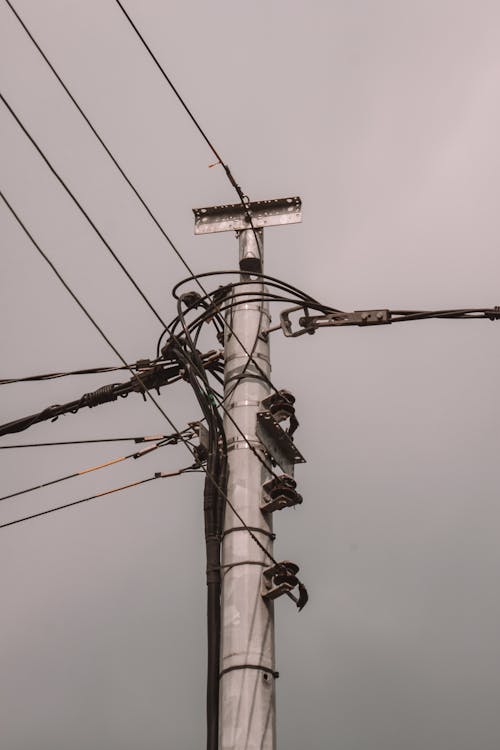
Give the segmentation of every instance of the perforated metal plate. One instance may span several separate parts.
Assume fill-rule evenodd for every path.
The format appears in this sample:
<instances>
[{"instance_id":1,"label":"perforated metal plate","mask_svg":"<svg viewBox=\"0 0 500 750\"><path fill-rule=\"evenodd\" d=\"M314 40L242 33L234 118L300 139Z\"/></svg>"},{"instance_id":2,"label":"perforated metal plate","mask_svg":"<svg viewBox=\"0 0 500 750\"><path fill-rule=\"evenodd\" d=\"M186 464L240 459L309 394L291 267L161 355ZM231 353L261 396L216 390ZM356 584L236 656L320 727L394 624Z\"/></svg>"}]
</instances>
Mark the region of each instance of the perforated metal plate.
<instances>
[{"instance_id":1,"label":"perforated metal plate","mask_svg":"<svg viewBox=\"0 0 500 750\"><path fill-rule=\"evenodd\" d=\"M292 477L294 474L294 465L298 463L305 463L305 459L299 451L289 436L276 421L269 411L257 412L257 435L268 452L285 473Z\"/></svg>"},{"instance_id":2,"label":"perforated metal plate","mask_svg":"<svg viewBox=\"0 0 500 750\"><path fill-rule=\"evenodd\" d=\"M193 209L195 220L195 234L203 234L215 232L230 231L249 229L248 213L250 213L254 227L263 227L297 223L301 222L302 218L301 207L301 199L296 196L292 197L253 202L244 207L241 203L235 204Z\"/></svg>"}]
</instances>

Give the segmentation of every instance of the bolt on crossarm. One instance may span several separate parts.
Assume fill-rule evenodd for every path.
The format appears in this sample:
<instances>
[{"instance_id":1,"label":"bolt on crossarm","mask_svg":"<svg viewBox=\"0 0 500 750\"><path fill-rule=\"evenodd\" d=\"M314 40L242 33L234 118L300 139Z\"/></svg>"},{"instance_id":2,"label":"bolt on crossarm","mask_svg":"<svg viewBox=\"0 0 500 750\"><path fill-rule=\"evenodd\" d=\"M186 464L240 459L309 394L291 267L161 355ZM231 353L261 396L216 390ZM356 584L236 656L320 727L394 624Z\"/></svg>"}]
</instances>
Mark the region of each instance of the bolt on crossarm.
<instances>
[{"instance_id":1,"label":"bolt on crossarm","mask_svg":"<svg viewBox=\"0 0 500 750\"><path fill-rule=\"evenodd\" d=\"M270 566L273 554L272 513L262 513L262 486L271 479L270 462L259 435L257 414L262 410L262 402L270 396L270 358L268 337L260 334L270 323L269 304L257 299L255 279L250 275L263 272L263 227L300 221L300 198L284 199L195 210L196 234L233 230L238 233L241 277L234 303L226 310L225 343L225 411L224 424L228 455L227 503L225 509L221 558L222 588L221 613L219 750L276 750L275 686L274 607L272 600L262 596L263 572Z\"/></svg>"}]
</instances>

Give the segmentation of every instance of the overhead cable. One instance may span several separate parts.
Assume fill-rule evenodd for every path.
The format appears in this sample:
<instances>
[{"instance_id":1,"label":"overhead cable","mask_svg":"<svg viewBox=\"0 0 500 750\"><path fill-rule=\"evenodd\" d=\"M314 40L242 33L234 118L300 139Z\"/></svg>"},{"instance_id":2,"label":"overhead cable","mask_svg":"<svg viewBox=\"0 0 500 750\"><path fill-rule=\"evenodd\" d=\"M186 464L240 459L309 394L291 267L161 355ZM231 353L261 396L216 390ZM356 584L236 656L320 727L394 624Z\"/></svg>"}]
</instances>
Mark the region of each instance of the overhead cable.
<instances>
[{"instance_id":1,"label":"overhead cable","mask_svg":"<svg viewBox=\"0 0 500 750\"><path fill-rule=\"evenodd\" d=\"M0 502L16 497L50 486L109 467L130 459L138 459L164 446L174 444L178 442L178 435L172 440L166 439L129 454L112 459L97 465L80 470L55 479L44 482L34 486L5 495L0 497Z\"/></svg>"},{"instance_id":2,"label":"overhead cable","mask_svg":"<svg viewBox=\"0 0 500 750\"><path fill-rule=\"evenodd\" d=\"M94 222L88 213L53 166L43 151L29 132L1 92L0 97L3 103L18 125L32 144L63 188L73 201L109 252L148 306L160 323L164 326L166 325L164 321L123 263L114 251Z\"/></svg>"},{"instance_id":3,"label":"overhead cable","mask_svg":"<svg viewBox=\"0 0 500 750\"><path fill-rule=\"evenodd\" d=\"M31 241L34 246L51 268L64 287L72 297L99 333L116 355L123 365L127 367L141 388L144 396L148 398L167 421L171 427L175 432L179 432L179 430L144 384L140 376L129 368L126 361L88 311L68 285L55 266L41 248L6 198L4 194L0 190L0 195L8 208L18 223Z\"/></svg>"},{"instance_id":4,"label":"overhead cable","mask_svg":"<svg viewBox=\"0 0 500 750\"><path fill-rule=\"evenodd\" d=\"M162 440L173 436L163 435L153 435L149 436L140 436L105 438L86 439L78 440L56 441L32 443L27 443L3 445L0 444L0 450L5 449L17 449L28 448L49 447L71 445L96 444L118 442L132 442L139 443L152 442Z\"/></svg>"},{"instance_id":5,"label":"overhead cable","mask_svg":"<svg viewBox=\"0 0 500 750\"><path fill-rule=\"evenodd\" d=\"M122 12L140 40L163 77L175 95L190 119L210 149L217 160L217 164L222 166L230 183L236 191L240 200L245 208L247 208L248 199L234 178L229 167L224 161L221 156L212 143L189 107L153 52L151 48L126 10L120 0L115 0Z\"/></svg>"},{"instance_id":6,"label":"overhead cable","mask_svg":"<svg viewBox=\"0 0 500 750\"><path fill-rule=\"evenodd\" d=\"M153 213L151 209L109 148L89 118L55 68L18 13L9 0L5 0L36 48L49 67L56 78L101 145L111 160L144 208L174 252L191 275L193 272L171 239L162 225Z\"/></svg>"},{"instance_id":7,"label":"overhead cable","mask_svg":"<svg viewBox=\"0 0 500 750\"><path fill-rule=\"evenodd\" d=\"M133 376L125 382L107 384L83 395L76 399L62 404L56 404L46 407L37 413L25 416L4 424L0 425L0 436L24 431L35 424L49 420L54 421L64 414L75 414L83 408L92 408L107 403L113 402L120 398L126 398L130 393L139 392L145 398L147 393L153 388L158 392L161 387L175 382L181 379L181 365L175 361L171 361L168 366L154 366L140 371L140 384L136 382L137 373L133 372ZM208 369L218 366L219 353L213 350L199 357Z\"/></svg>"},{"instance_id":8,"label":"overhead cable","mask_svg":"<svg viewBox=\"0 0 500 750\"><path fill-rule=\"evenodd\" d=\"M306 334L313 334L318 328L352 326L369 327L428 319L450 319L457 320L470 319L475 320L486 319L494 321L500 319L500 306L489 308L469 308L426 311L392 310L385 308L380 309L360 310L352 312L336 311L314 316L309 314L309 303L302 304L283 310L280 315L280 326L285 336L293 338ZM290 315L298 312L304 313L298 320L298 328L294 331Z\"/></svg>"},{"instance_id":9,"label":"overhead cable","mask_svg":"<svg viewBox=\"0 0 500 750\"><path fill-rule=\"evenodd\" d=\"M153 365L158 365L162 362L147 360L140 360L139 362L120 366L113 366L89 368L69 371L55 372L16 378L6 378L0 379L0 385L12 384L26 382L36 382L57 379L72 376L100 374L111 372L134 369L139 370L144 369Z\"/></svg>"},{"instance_id":10,"label":"overhead cable","mask_svg":"<svg viewBox=\"0 0 500 750\"><path fill-rule=\"evenodd\" d=\"M186 473L199 471L193 465L173 472L158 472L151 477L114 488L110 490L92 495L85 498L67 503L8 522L0 524L0 528L4 528L15 525L71 507L121 491L147 483L157 479L177 476Z\"/></svg>"},{"instance_id":11,"label":"overhead cable","mask_svg":"<svg viewBox=\"0 0 500 750\"><path fill-rule=\"evenodd\" d=\"M123 169L90 120L48 58L10 1L5 0L28 36L53 73L56 78L106 152L116 167L172 249L206 296L206 291L201 284L185 259L173 242L144 199ZM244 196L240 188L234 181L228 167L223 165L231 182L236 188L241 201L246 205ZM139 33L124 8L120 5L122 10L135 30ZM194 122L199 126L181 98L183 105L187 110ZM240 339L236 337L245 352L249 354ZM207 139L209 144L219 161L219 156ZM270 380L268 382L275 392L278 392ZM251 216L249 216L251 226L255 234ZM259 366L252 356L251 360L258 368ZM144 44L146 43L139 34ZM260 245L257 241L260 253ZM178 91L174 89L178 96Z\"/></svg>"},{"instance_id":12,"label":"overhead cable","mask_svg":"<svg viewBox=\"0 0 500 750\"><path fill-rule=\"evenodd\" d=\"M50 266L65 288L100 334L124 365L127 365L126 361L114 346L103 331L68 285L52 262L44 252L34 238L6 198L4 194L0 191L0 195L10 211L37 250ZM257 545L274 564L278 564L276 560L255 535L248 526L229 499L227 495L213 476L209 474L205 468L202 468L216 488L222 493L224 499L242 525L246 528L248 533ZM135 373L131 371L133 375L142 387L145 396L149 398L171 426L174 431L179 432L176 426L149 391L145 387L140 377ZM184 438L183 441L186 446L195 458L194 450Z\"/></svg>"}]
</instances>

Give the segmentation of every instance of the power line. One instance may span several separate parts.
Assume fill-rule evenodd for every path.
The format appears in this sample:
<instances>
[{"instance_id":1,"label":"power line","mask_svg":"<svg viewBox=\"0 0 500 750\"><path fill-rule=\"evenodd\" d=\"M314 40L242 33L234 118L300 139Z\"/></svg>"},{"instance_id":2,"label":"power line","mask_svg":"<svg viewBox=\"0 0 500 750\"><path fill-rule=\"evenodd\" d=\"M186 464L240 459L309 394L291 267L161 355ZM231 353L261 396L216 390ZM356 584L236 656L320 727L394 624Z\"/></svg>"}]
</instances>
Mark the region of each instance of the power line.
<instances>
[{"instance_id":1,"label":"power line","mask_svg":"<svg viewBox=\"0 0 500 750\"><path fill-rule=\"evenodd\" d=\"M154 435L150 436L103 438L61 441L56 441L32 443L0 445L0 449L36 448L41 447L48 447L70 445L95 444L118 442L130 442L141 443L158 441L175 436L161 435ZM181 437L176 435L176 437Z\"/></svg>"},{"instance_id":2,"label":"power line","mask_svg":"<svg viewBox=\"0 0 500 750\"><path fill-rule=\"evenodd\" d=\"M161 233L184 266L206 297L206 291L182 255L137 189L125 172L67 86L25 24L10 1L5 0L34 45L53 73L108 155ZM245 205L245 197L239 187L234 181L228 167L223 165L231 182L236 188L241 201ZM260 370L259 366L254 357L250 355L238 337L236 338L245 352L256 367ZM122 10L148 49L147 45L123 7L120 5ZM187 108L183 100L181 99L191 118L197 125L198 129L202 132L192 114ZM219 156L207 139L207 142L220 162ZM255 235L255 229L250 215L249 217L251 226ZM276 393L278 391L269 379L270 385ZM174 86L175 95L180 96ZM234 332L228 323L228 327L234 335ZM170 80L162 70L170 85ZM158 66L158 61L154 58Z\"/></svg>"},{"instance_id":3,"label":"power line","mask_svg":"<svg viewBox=\"0 0 500 750\"><path fill-rule=\"evenodd\" d=\"M0 190L0 195L8 208L16 220L37 250L51 268L64 287L68 292L108 345L116 355L123 365L127 367L139 385L145 397L149 398L171 427L175 432L179 433L179 430L154 397L147 389L139 375L129 368L126 361L88 311L61 275L53 263L44 252L34 238L6 198L4 194Z\"/></svg>"},{"instance_id":4,"label":"power line","mask_svg":"<svg viewBox=\"0 0 500 750\"><path fill-rule=\"evenodd\" d=\"M35 424L49 420L54 421L61 416L68 414L75 414L84 408L92 408L107 403L114 402L119 398L126 398L129 394L140 391L144 398L144 389L150 390L155 388L158 392L160 388L178 381L182 378L181 366L177 360L169 362L169 366L157 365L140 371L141 388L138 388L135 375L126 382L110 383L100 387L93 391L85 393L76 399L62 404L53 404L36 413L25 416L4 424L0 424L0 436L23 431ZM200 356L201 364L211 371L215 371L221 366L218 362L220 355L214 350Z\"/></svg>"},{"instance_id":5,"label":"power line","mask_svg":"<svg viewBox=\"0 0 500 750\"><path fill-rule=\"evenodd\" d=\"M112 466L130 459L137 459L142 457L147 454L167 445L172 444L173 441L167 439L146 447L127 455L118 457L97 465L83 469L49 481L5 495L0 498L0 502L16 497L50 486L90 473ZM174 441L177 442L177 436Z\"/></svg>"},{"instance_id":6,"label":"power line","mask_svg":"<svg viewBox=\"0 0 500 750\"><path fill-rule=\"evenodd\" d=\"M4 0L12 11L38 51L47 64L58 81L101 145L139 201L155 224L174 252L191 275L193 272L171 239L131 180L127 175L124 170L82 108L47 56L9 0Z\"/></svg>"},{"instance_id":7,"label":"power line","mask_svg":"<svg viewBox=\"0 0 500 750\"><path fill-rule=\"evenodd\" d=\"M233 176L228 164L222 158L208 137L205 132L166 72L132 19L123 6L120 0L116 0L117 4L154 62L165 80L179 101L200 134L218 161L213 166L220 164L223 168L230 183L234 188L245 211L246 217L253 233L258 251L260 261L262 261L262 250L257 231L253 222L249 199Z\"/></svg>"},{"instance_id":8,"label":"power line","mask_svg":"<svg viewBox=\"0 0 500 750\"><path fill-rule=\"evenodd\" d=\"M25 522L32 519L43 516L96 499L124 490L141 485L160 478L167 478L190 472L195 472L198 470L191 466L169 473L157 472L154 476L134 482L100 493L75 501L58 506L11 521L6 523L0 524L0 528L4 528Z\"/></svg>"},{"instance_id":9,"label":"power line","mask_svg":"<svg viewBox=\"0 0 500 750\"><path fill-rule=\"evenodd\" d=\"M42 256L49 264L63 284L112 349L126 367L126 362L109 340L65 282L55 267L38 245L4 195L0 192L2 198L11 212ZM49 163L43 153L38 147L1 93L0 98L46 162L86 217L109 250L114 255L112 250L81 206ZM223 496L226 502L257 545L274 564L278 563L247 525L244 520L236 510L227 496L213 476L203 469L213 484ZM153 396L145 388L139 376L132 371L133 375L141 386L144 393L151 400L166 419L174 430L178 429L161 407ZM238 337L233 333L249 358L249 353ZM189 451L193 453L191 446L184 440ZM165 329L167 326L155 312ZM261 372L260 366L253 360L256 367ZM271 384L277 393L275 386ZM120 261L116 258L120 265Z\"/></svg>"},{"instance_id":10,"label":"power line","mask_svg":"<svg viewBox=\"0 0 500 750\"><path fill-rule=\"evenodd\" d=\"M126 367L127 363L109 339L65 281L55 266L38 244L4 195L0 190L0 195L8 208L12 214L38 251L50 266L60 281L106 342ZM201 469L209 476L211 481L221 494L233 512L258 546L274 564L278 564L276 560L268 551L248 526L229 499L224 491L213 476L209 475L205 468ZM146 388L138 375L132 371L131 372L141 386L145 396L149 397L156 407L169 423L174 431L180 432L156 400ZM194 456L194 451L187 441L183 437L183 441L190 451Z\"/></svg>"},{"instance_id":11,"label":"power line","mask_svg":"<svg viewBox=\"0 0 500 750\"><path fill-rule=\"evenodd\" d=\"M163 77L175 95L190 119L210 149L217 160L223 167L231 184L235 189L244 206L246 207L246 198L241 188L236 182L230 171L229 167L224 161L192 112L155 55L129 14L125 9L120 0L115 0L117 4L154 62Z\"/></svg>"},{"instance_id":12,"label":"power line","mask_svg":"<svg viewBox=\"0 0 500 750\"><path fill-rule=\"evenodd\" d=\"M226 485L225 478L227 475L224 471L222 483L220 478L216 479L213 473L206 468L201 467L207 478L205 486L205 495L206 495L210 485L214 488L215 494L220 496L224 500L224 504L230 508L235 516L257 546L274 565L278 567L279 563L274 556L262 543L230 500L226 490ZM13 215L24 230L42 256L49 264L71 295L105 339L124 365L127 364L123 358L98 326L82 304L70 289L53 264L43 252L1 192L0 194ZM51 509L3 524L0 524L0 529L13 525L44 515L55 512L62 509L74 505L94 499L95 495L82 500L59 506L55 509ZM144 384L139 376L132 372L133 375L141 386L144 392L144 395L150 398L158 409L164 416L175 431L179 432L175 425L166 414L151 394L145 388ZM307 593L304 584L297 578L297 584L299 587L300 595L298 599L289 591L287 595L294 600L299 608L303 606L304 596L307 601ZM218 594L213 591L214 586L210 585L211 596L210 596L213 606L211 609L217 619ZM133 483L122 488L117 488L103 494L109 494L132 486L136 486L150 480L143 480L138 483ZM194 450L186 439L182 437L183 441L190 452L194 456L196 462L197 458ZM220 546L220 541L216 536L211 540L207 538L207 544L215 543ZM211 659L214 663L213 668L214 678L217 670L218 660ZM213 700L209 697L209 692L207 689L207 695L212 706ZM222 429L222 436L224 439L224 433ZM214 574L210 572L210 577ZM209 683L214 684L213 680ZM102 494L97 497L104 496Z\"/></svg>"},{"instance_id":13,"label":"power line","mask_svg":"<svg viewBox=\"0 0 500 750\"><path fill-rule=\"evenodd\" d=\"M0 379L0 385L12 384L26 382L36 382L62 378L72 376L100 374L119 371L134 369L140 370L153 365L152 360L143 360L139 363L129 364L126 366L114 366L88 368L70 371L55 372L16 378L8 378ZM161 364L155 361L154 364Z\"/></svg>"},{"instance_id":14,"label":"power line","mask_svg":"<svg viewBox=\"0 0 500 750\"><path fill-rule=\"evenodd\" d=\"M165 323L145 294L131 275L123 263L116 254L82 205L53 166L43 151L34 139L3 95L0 92L0 97L3 103L18 125L32 144L63 188L73 201L99 238L148 306L160 323L165 327Z\"/></svg>"}]
</instances>

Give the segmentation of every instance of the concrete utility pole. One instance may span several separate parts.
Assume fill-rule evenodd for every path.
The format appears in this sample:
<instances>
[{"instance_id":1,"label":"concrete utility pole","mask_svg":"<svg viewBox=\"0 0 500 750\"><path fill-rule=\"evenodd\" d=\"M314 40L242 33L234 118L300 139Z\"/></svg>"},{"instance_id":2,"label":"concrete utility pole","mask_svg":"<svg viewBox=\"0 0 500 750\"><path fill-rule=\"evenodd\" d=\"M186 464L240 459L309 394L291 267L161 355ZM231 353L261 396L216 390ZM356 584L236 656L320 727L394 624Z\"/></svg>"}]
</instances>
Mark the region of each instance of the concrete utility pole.
<instances>
[{"instance_id":1,"label":"concrete utility pole","mask_svg":"<svg viewBox=\"0 0 500 750\"><path fill-rule=\"evenodd\" d=\"M234 304L226 314L225 347L225 408L224 425L228 451L228 477L227 496L240 518L226 504L221 566L223 578L220 683L220 718L219 741L221 750L276 750L275 698L274 597L291 589L287 584L272 588L272 579L269 575L270 559L248 532L248 527L272 556L273 549L272 512L263 512L263 487L272 476L260 459L271 467L271 454L289 476L293 471L293 464L303 459L286 438L285 432L262 404L271 394L269 383L271 369L268 338L260 333L270 325L269 304L258 298L266 288L256 273L263 273L263 227L301 221L301 203L298 197L240 205L195 209L195 234L233 230L237 232L239 239L240 286L235 288L230 299ZM268 424L272 423L272 434L264 433Z\"/></svg>"}]
</instances>

